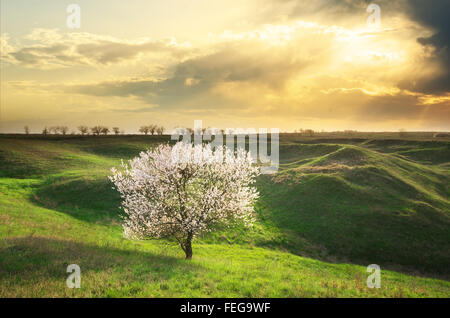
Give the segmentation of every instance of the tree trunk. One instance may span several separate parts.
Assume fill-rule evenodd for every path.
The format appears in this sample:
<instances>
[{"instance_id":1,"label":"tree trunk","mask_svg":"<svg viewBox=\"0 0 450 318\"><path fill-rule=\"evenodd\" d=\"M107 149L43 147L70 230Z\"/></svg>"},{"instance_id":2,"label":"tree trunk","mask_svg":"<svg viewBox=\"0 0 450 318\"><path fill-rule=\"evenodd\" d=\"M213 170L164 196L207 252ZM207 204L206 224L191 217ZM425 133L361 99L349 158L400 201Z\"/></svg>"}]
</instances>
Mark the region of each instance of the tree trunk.
<instances>
[{"instance_id":1,"label":"tree trunk","mask_svg":"<svg viewBox=\"0 0 450 318\"><path fill-rule=\"evenodd\" d=\"M191 260L192 258L192 238L193 238L192 234L188 234L186 241L184 245L184 249L186 257L184 258L187 260Z\"/></svg>"}]
</instances>

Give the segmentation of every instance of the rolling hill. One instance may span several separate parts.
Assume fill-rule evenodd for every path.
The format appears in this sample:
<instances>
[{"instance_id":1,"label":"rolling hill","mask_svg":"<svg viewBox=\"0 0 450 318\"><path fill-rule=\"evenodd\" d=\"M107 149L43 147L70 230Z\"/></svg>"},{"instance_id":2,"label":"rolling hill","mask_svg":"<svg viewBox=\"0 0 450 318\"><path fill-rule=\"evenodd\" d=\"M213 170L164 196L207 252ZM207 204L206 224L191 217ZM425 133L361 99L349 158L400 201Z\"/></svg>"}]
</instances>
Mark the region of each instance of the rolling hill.
<instances>
[{"instance_id":1,"label":"rolling hill","mask_svg":"<svg viewBox=\"0 0 450 318\"><path fill-rule=\"evenodd\" d=\"M145 136L110 136L92 137L70 136L0 136L0 297L281 297L450 297L450 169L450 142L444 141L380 138L310 138L286 135L280 138L280 171L274 175L262 175L257 182L261 197L256 207L257 221L252 229L246 230L239 226L210 233L194 242L194 259L190 262L184 261L181 249L173 242L166 240L127 241L121 236L119 197L107 178L110 168L161 142L167 142L169 137ZM82 272L82 288L74 291L65 286L67 264L79 264ZM366 266L374 263L380 265L382 272L382 285L380 289L366 288Z\"/></svg>"}]
</instances>

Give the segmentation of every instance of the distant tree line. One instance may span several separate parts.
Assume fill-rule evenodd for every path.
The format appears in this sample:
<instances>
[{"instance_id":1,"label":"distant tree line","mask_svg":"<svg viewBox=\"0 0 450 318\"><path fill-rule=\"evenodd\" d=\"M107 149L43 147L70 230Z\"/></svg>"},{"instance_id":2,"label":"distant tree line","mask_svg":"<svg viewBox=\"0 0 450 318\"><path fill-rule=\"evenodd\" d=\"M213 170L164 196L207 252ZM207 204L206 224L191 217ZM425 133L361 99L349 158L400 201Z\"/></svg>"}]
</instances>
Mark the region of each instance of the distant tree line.
<instances>
[{"instance_id":1,"label":"distant tree line","mask_svg":"<svg viewBox=\"0 0 450 318\"><path fill-rule=\"evenodd\" d=\"M322 129L322 131L315 131L312 129L304 129L300 128L300 129L294 131L295 134L299 134L299 135L312 137L316 135L324 134L326 133L325 130ZM352 136L357 134L359 132L356 130L348 130L339 131L329 132L326 134L336 134Z\"/></svg>"},{"instance_id":2,"label":"distant tree line","mask_svg":"<svg viewBox=\"0 0 450 318\"><path fill-rule=\"evenodd\" d=\"M42 134L46 135L49 134L60 134L65 135L68 133L69 129L67 126L53 126L51 127L45 127L42 132Z\"/></svg>"},{"instance_id":3,"label":"distant tree line","mask_svg":"<svg viewBox=\"0 0 450 318\"><path fill-rule=\"evenodd\" d=\"M138 131L146 135L148 135L150 132L151 135L155 135L156 134L161 135L163 134L165 129L163 126L153 125L148 125L144 126L141 126Z\"/></svg>"},{"instance_id":4,"label":"distant tree line","mask_svg":"<svg viewBox=\"0 0 450 318\"><path fill-rule=\"evenodd\" d=\"M106 126L98 125L91 127L85 125L81 125L77 127L77 129L80 135L92 135L96 136L103 135L107 135L113 132L115 136L126 133L118 127L114 127L110 128ZM48 127L46 126L42 131L42 135L48 135L50 134L59 135L57 134L66 135L69 133L69 126L54 126ZM141 126L138 131L146 135L150 133L152 135L162 135L166 129L162 126L154 125L149 125L145 126ZM31 132L29 126L24 126L24 130L27 135ZM75 131L71 131L70 134L75 135L78 133Z\"/></svg>"},{"instance_id":5,"label":"distant tree line","mask_svg":"<svg viewBox=\"0 0 450 318\"><path fill-rule=\"evenodd\" d=\"M314 136L315 132L313 129L304 129L300 128L299 130L294 130L294 133L299 134L305 136L310 136L310 137Z\"/></svg>"}]
</instances>

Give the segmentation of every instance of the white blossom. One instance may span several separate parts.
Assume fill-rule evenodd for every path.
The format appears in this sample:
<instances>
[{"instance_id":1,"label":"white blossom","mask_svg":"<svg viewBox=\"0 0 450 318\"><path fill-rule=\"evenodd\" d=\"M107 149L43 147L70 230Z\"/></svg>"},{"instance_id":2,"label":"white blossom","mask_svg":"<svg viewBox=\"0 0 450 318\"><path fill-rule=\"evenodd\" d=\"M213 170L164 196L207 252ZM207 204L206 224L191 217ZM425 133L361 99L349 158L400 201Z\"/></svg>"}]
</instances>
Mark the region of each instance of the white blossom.
<instances>
[{"instance_id":1,"label":"white blossom","mask_svg":"<svg viewBox=\"0 0 450 318\"><path fill-rule=\"evenodd\" d=\"M123 208L126 214L123 225L125 236L132 239L171 237L175 237L186 254L186 258L192 258L192 239L202 233L213 230L218 224L226 224L238 220L249 226L254 222L253 207L259 193L254 186L255 178L260 172L249 153L240 147L234 152L223 146L217 147L213 150L209 144L193 145L189 143L179 142L173 146L166 144L160 145L153 150L141 152L139 156L126 163L122 162L122 170L112 169L113 174L110 179L121 194Z\"/></svg>"}]
</instances>

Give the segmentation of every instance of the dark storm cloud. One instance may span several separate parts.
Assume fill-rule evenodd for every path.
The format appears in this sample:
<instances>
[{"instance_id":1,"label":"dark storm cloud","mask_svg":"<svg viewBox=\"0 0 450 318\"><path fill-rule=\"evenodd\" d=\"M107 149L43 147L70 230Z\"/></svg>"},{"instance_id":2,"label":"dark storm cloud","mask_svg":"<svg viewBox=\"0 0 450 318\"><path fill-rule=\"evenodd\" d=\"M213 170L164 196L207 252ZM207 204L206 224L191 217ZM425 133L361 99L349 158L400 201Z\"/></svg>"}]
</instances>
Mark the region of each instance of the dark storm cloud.
<instances>
[{"instance_id":1,"label":"dark storm cloud","mask_svg":"<svg viewBox=\"0 0 450 318\"><path fill-rule=\"evenodd\" d=\"M382 14L388 16L395 11L403 10L406 0L377 0L373 1L369 0L320 0L310 1L288 0L266 0L263 4L263 8L258 19L262 21L270 21L281 16L289 19L293 19L305 17L312 18L318 17L323 19L329 19L331 23L336 23L337 20L344 21L350 17L359 17L361 22L365 22L367 14L366 10L369 4L374 3L379 5L382 9Z\"/></svg>"},{"instance_id":2,"label":"dark storm cloud","mask_svg":"<svg viewBox=\"0 0 450 318\"><path fill-rule=\"evenodd\" d=\"M450 0L430 0L426 1L416 0L408 0L408 12L413 19L423 25L432 29L434 33L429 37L421 37L416 40L424 46L429 46L434 49L432 56L428 58L428 62L438 64L441 68L441 73L432 78L419 78L403 83L403 87L426 93L446 93L450 92L450 54L449 50L450 42Z\"/></svg>"}]
</instances>

